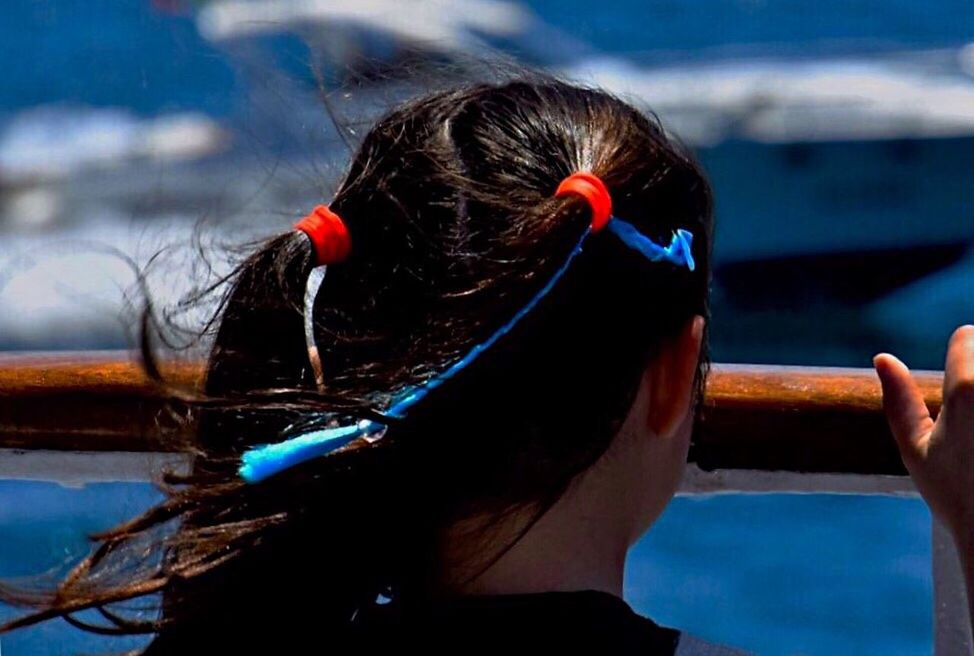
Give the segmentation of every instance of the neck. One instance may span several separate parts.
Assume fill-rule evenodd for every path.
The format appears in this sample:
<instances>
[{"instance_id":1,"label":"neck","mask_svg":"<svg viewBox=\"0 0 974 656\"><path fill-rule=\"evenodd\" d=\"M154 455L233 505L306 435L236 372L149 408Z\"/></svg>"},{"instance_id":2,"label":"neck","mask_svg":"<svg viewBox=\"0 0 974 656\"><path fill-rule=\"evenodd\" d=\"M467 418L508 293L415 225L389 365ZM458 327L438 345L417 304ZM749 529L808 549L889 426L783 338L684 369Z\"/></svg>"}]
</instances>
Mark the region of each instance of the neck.
<instances>
[{"instance_id":1,"label":"neck","mask_svg":"<svg viewBox=\"0 0 974 656\"><path fill-rule=\"evenodd\" d=\"M485 595L596 590L622 597L624 569L628 543L619 536L607 534L594 518L584 526L569 527L544 515L532 529L483 574L462 588L462 594Z\"/></svg>"},{"instance_id":2,"label":"neck","mask_svg":"<svg viewBox=\"0 0 974 656\"><path fill-rule=\"evenodd\" d=\"M444 578L446 586L451 592L466 595L487 595L596 590L622 597L625 561L634 530L631 514L632 489L624 477L615 477L602 468L595 466L575 480L569 490L492 565L473 580L464 582L472 573L483 567L483 540L473 543L457 536L483 536L482 525L475 522L455 526L448 535L446 562L456 564L448 567ZM492 531L490 543L497 550L510 543L527 525L534 512L516 514ZM466 542L470 547L457 549L448 547ZM474 555L466 562L459 553Z\"/></svg>"},{"instance_id":3,"label":"neck","mask_svg":"<svg viewBox=\"0 0 974 656\"><path fill-rule=\"evenodd\" d=\"M688 416L679 433L665 439L649 434L643 426L645 395L642 389L634 408L605 453L584 472L576 476L563 496L530 527L535 511L509 514L498 526L485 525L484 518L474 518L454 524L443 535L438 588L449 594L487 595L596 590L622 597L625 562L628 549L662 512L676 490L685 464L692 422ZM484 571L485 560L510 543L515 543Z\"/></svg>"}]
</instances>

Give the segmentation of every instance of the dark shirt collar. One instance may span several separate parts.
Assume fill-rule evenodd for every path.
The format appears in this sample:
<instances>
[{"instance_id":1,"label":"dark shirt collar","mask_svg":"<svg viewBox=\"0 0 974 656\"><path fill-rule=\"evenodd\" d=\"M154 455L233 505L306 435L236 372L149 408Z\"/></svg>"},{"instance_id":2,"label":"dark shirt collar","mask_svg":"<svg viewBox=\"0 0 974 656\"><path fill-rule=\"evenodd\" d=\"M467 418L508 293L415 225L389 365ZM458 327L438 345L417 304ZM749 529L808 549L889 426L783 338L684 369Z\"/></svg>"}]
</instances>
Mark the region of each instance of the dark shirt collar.
<instances>
[{"instance_id":1,"label":"dark shirt collar","mask_svg":"<svg viewBox=\"0 0 974 656\"><path fill-rule=\"evenodd\" d=\"M497 650L498 656L506 656L502 650L519 652L524 649L566 650L595 649L600 653L613 654L672 655L680 638L677 631L659 626L649 619L637 614L623 599L602 591L583 591L465 596L376 605L360 610L355 619L356 632L363 644L378 641L385 645L399 647L410 645L429 650L468 649L485 652Z\"/></svg>"}]
</instances>

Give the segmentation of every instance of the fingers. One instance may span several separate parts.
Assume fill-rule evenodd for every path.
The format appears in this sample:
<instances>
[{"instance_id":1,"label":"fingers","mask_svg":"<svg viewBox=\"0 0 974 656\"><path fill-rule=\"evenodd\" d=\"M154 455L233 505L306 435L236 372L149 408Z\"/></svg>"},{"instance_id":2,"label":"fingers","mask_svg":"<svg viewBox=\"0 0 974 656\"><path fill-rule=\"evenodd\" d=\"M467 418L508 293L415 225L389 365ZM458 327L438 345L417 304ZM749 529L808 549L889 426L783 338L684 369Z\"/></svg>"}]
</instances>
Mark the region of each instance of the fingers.
<instances>
[{"instance_id":1,"label":"fingers","mask_svg":"<svg viewBox=\"0 0 974 656\"><path fill-rule=\"evenodd\" d=\"M944 387L944 400L945 406L955 406L959 404L966 406L974 405L974 325L966 325L957 329L952 336L948 344L945 368ZM966 414L974 410L974 408L966 407Z\"/></svg>"},{"instance_id":2,"label":"fingers","mask_svg":"<svg viewBox=\"0 0 974 656\"><path fill-rule=\"evenodd\" d=\"M932 429L934 424L919 388L905 364L897 358L889 354L879 354L874 359L874 365L881 382L883 391L883 405L890 427L904 460L910 460L922 454L924 440Z\"/></svg>"}]
</instances>

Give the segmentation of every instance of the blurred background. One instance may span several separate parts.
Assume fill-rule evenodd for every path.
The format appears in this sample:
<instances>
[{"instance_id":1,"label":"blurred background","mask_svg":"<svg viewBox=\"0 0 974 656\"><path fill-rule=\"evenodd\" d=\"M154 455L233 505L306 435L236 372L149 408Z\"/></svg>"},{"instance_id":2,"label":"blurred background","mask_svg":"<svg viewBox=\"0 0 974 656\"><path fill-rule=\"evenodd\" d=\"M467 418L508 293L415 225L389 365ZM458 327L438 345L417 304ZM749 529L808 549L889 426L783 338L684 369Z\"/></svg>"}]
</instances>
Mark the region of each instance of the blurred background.
<instances>
[{"instance_id":1,"label":"blurred background","mask_svg":"<svg viewBox=\"0 0 974 656\"><path fill-rule=\"evenodd\" d=\"M873 353L891 349L915 368L940 368L950 330L974 317L974 3L958 0L637 0L593 4L577 0L12 0L0 13L0 350L111 349L132 347L134 313L147 291L168 316L191 325L201 317L178 302L228 266L227 246L283 230L313 204L326 200L353 144L375 116L400 99L518 61L614 91L659 116L664 126L692 148L712 178L718 200L712 353L717 361L869 367ZM917 499L821 495L736 496L678 499L633 554L625 594L636 610L704 637L765 654L930 654L932 632L929 515ZM71 490L47 483L0 481L0 576L19 576L56 568L85 552L84 534L125 518L156 498L148 484L99 484ZM0 638L3 654L72 654L117 646L56 624Z\"/></svg>"}]
</instances>

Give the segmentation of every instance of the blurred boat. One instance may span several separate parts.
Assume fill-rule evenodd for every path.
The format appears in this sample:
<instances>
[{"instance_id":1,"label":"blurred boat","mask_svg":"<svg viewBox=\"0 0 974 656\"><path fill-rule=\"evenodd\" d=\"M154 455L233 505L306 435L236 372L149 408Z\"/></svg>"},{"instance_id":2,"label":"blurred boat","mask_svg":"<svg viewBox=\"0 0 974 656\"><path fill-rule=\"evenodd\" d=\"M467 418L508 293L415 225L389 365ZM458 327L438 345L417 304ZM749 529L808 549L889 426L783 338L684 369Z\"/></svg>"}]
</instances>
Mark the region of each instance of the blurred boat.
<instances>
[{"instance_id":1,"label":"blurred boat","mask_svg":"<svg viewBox=\"0 0 974 656\"><path fill-rule=\"evenodd\" d=\"M665 127L695 149L715 181L721 226L716 256L731 287L752 286L753 272L782 273L792 286L816 279L822 282L810 294L854 302L871 299L960 258L974 238L970 189L974 188L974 76L974 44L955 49L901 50L826 58L788 57L753 50L748 57L720 58L686 64L648 65L607 55L539 19L523 5L497 0L439 0L414 4L406 16L397 0L285 2L281 1L221 0L207 3L198 16L201 32L213 40L230 41L295 30L329 52L337 69L358 71L370 64L388 71L396 62L382 62L382 54L415 58L417 52L469 61L470 53L497 52L499 48L572 79L595 84L634 100L659 116ZM898 273L865 280L878 267L894 263ZM796 262L815 277L788 275ZM849 293L848 279L861 280L860 293ZM359 35L360 43L351 45L349 35Z\"/></svg>"},{"instance_id":2,"label":"blurred boat","mask_svg":"<svg viewBox=\"0 0 974 656\"><path fill-rule=\"evenodd\" d=\"M715 182L719 228L715 253L718 299L742 310L765 307L862 306L960 260L974 240L971 193L974 183L974 46L808 57L753 49L745 56L709 52L706 58L637 61L609 55L541 19L522 4L503 0L430 0L412 3L405 14L400 0L214 1L190 4L200 34L242 66L250 114L216 120L196 113L142 118L111 109L61 108L24 111L0 127L0 232L21 236L0 247L0 257L32 243L27 229L57 230L72 226L174 221L188 230L200 216L228 215L267 232L279 227L266 219L278 215L282 226L308 204L328 195L327 186L347 151L342 138L357 139L370 117L434 79L441 70L463 80L465 69L489 61L521 60L571 79L603 86L658 114L664 127L693 148ZM334 115L354 118L343 134L320 107L321 83L335 88L327 97ZM295 58L295 44L306 44L315 58L309 72L304 50ZM112 240L125 251L133 245L132 236ZM166 2L167 10L179 11L179 2ZM278 77L270 72L275 66L288 69ZM408 77L420 68L418 82Z\"/></svg>"}]
</instances>

